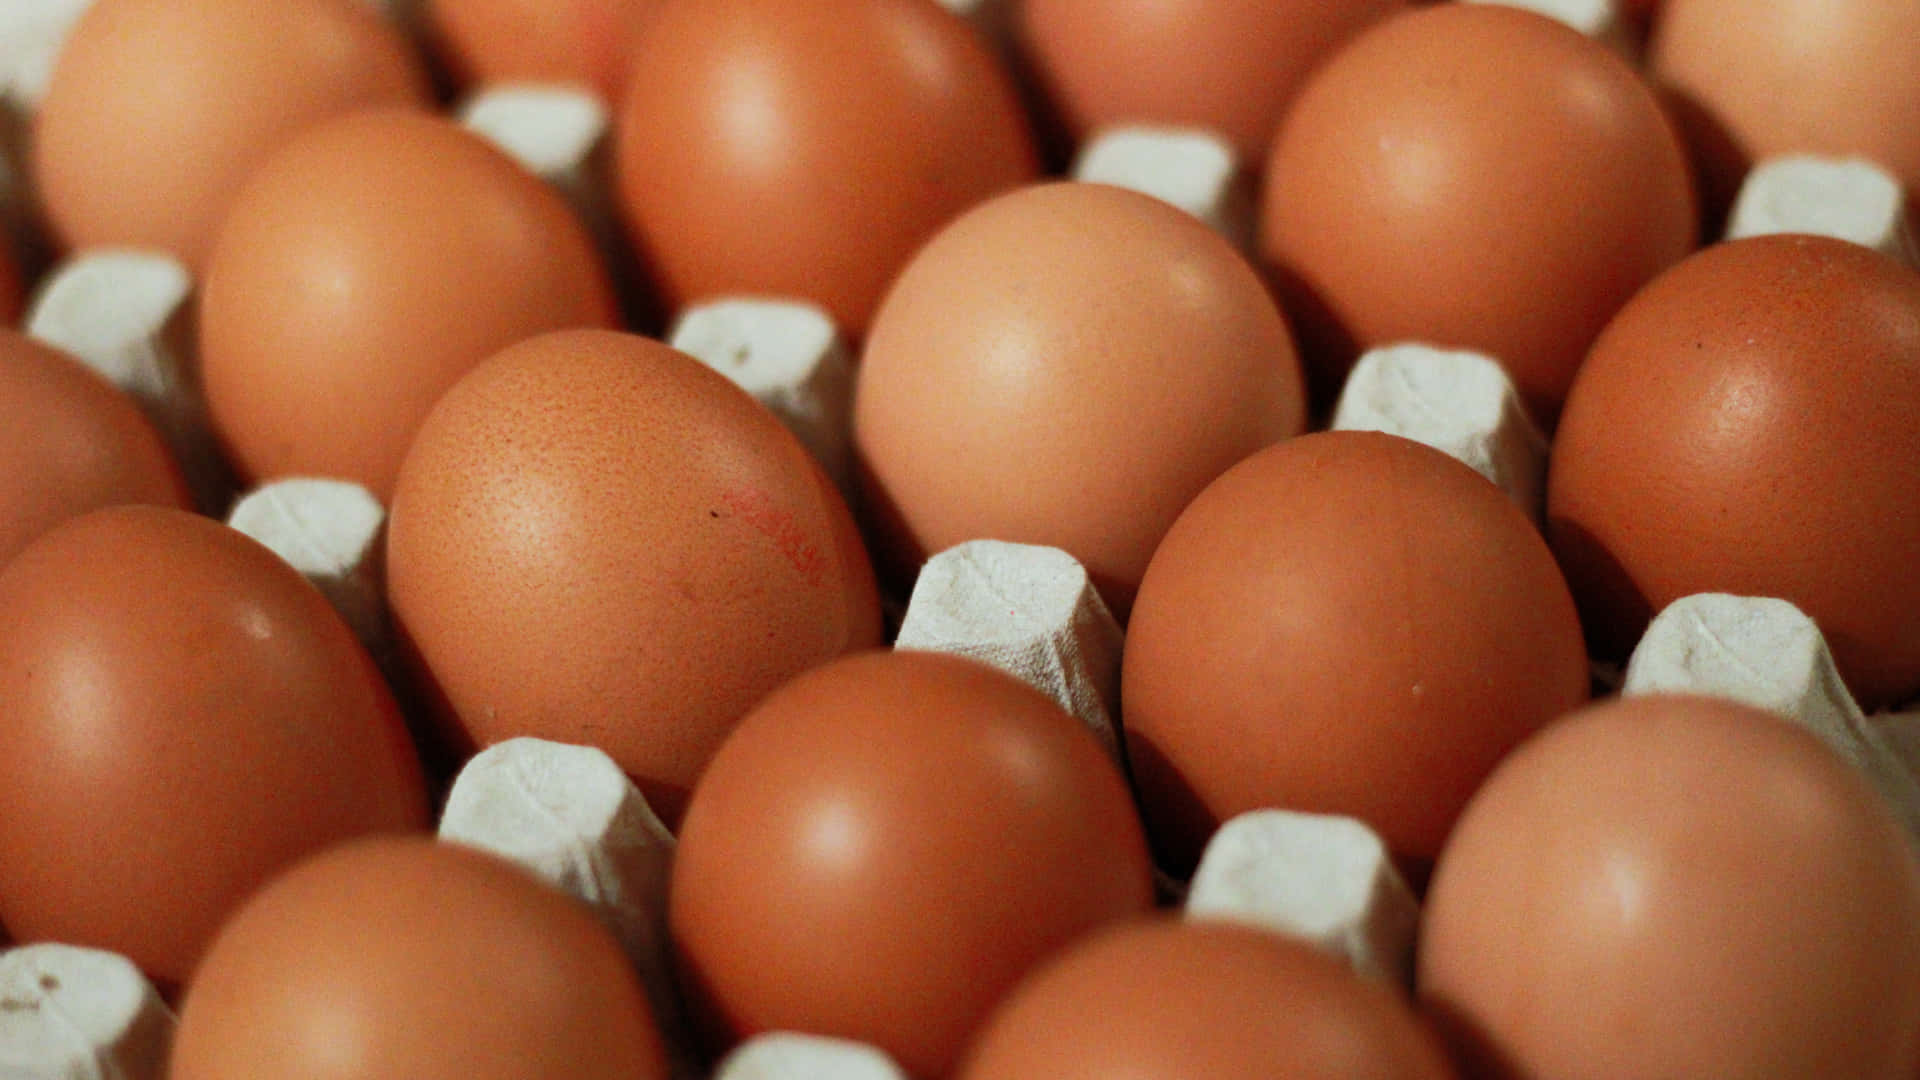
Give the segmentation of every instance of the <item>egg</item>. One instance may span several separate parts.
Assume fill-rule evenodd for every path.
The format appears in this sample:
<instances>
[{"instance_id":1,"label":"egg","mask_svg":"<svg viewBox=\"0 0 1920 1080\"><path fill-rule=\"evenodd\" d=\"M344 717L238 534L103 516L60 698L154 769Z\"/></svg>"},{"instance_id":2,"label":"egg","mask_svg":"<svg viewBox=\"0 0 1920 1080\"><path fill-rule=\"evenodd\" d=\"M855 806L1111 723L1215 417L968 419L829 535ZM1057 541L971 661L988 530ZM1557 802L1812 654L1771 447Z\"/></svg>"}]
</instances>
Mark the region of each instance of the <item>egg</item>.
<instances>
[{"instance_id":1,"label":"egg","mask_svg":"<svg viewBox=\"0 0 1920 1080\"><path fill-rule=\"evenodd\" d=\"M854 438L877 542L895 578L908 581L925 557L967 540L992 539L1061 547L1083 563L1109 606L1124 618L1154 549L1183 507L1211 480L1247 454L1299 432L1305 424L1304 384L1288 325L1252 268L1225 240L1191 216L1145 195L1097 184L1062 183L1026 188L990 201L951 224L916 256L886 297L859 365L853 417Z\"/></svg>"},{"instance_id":2,"label":"egg","mask_svg":"<svg viewBox=\"0 0 1920 1080\"><path fill-rule=\"evenodd\" d=\"M1386 985L1367 981L1304 941L1254 927L1220 923L1151 920L1128 923L1090 935L1043 966L1002 1003L968 1053L963 1080L1102 1080L1122 1076L1174 1080L1265 1080L1278 1074L1299 1080L1449 1080L1455 1075L1432 1029L1416 1016L1402 994Z\"/></svg>"},{"instance_id":3,"label":"egg","mask_svg":"<svg viewBox=\"0 0 1920 1080\"><path fill-rule=\"evenodd\" d=\"M1580 605L1596 654L1623 660L1655 612L1688 593L1721 592L1789 599L1818 623L1851 690L1869 710L1920 694L1920 488L1913 479L1920 452L1920 274L1861 246L1812 236L1770 236L1729 242L1705 250L1656 280L1620 312L1596 343L1568 402L1548 474L1548 531Z\"/></svg>"},{"instance_id":4,"label":"egg","mask_svg":"<svg viewBox=\"0 0 1920 1080\"><path fill-rule=\"evenodd\" d=\"M1189 870L1214 827L1238 813L1270 807L1352 816L1373 825L1394 853L1419 865L1437 855L1461 808L1501 757L1540 726L1587 699L1588 670L1573 601L1542 537L1511 499L1469 467L1420 443L1370 431L1307 435L1254 454L1216 480L1186 509L1153 556L1137 603L1122 661L1123 727L1142 806L1160 854L1170 868Z\"/></svg>"},{"instance_id":5,"label":"egg","mask_svg":"<svg viewBox=\"0 0 1920 1080\"><path fill-rule=\"evenodd\" d=\"M466 750L525 735L598 746L633 776L668 823L677 821L689 788L732 727L761 697L800 671L881 639L877 594L863 544L839 495L795 437L768 411L715 371L657 341L608 331L573 331L537 336L494 355L457 385L433 411L404 462L394 496L387 540L388 594L398 627L453 739Z\"/></svg>"},{"instance_id":6,"label":"egg","mask_svg":"<svg viewBox=\"0 0 1920 1080\"><path fill-rule=\"evenodd\" d=\"M1589 344L1611 316L1640 286L1694 248L1698 226L1689 170L1678 136L1649 88L1612 50L1547 17L1501 5L1450 3L1418 9L1376 23L1310 76L1276 135L1268 161L1258 241L1309 344L1309 358L1331 390L1360 351L1409 340L1486 352L1507 366L1538 420L1551 423Z\"/></svg>"},{"instance_id":7,"label":"egg","mask_svg":"<svg viewBox=\"0 0 1920 1080\"><path fill-rule=\"evenodd\" d=\"M271 1076L287 1080L357 1080L368 1077L406 1077L412 1080L667 1080L662 1040L638 980L614 937L578 903L496 856L424 839L382 838L344 845L304 861L269 884L221 929L182 1012L168 1075L174 1080L235 1080Z\"/></svg>"},{"instance_id":8,"label":"egg","mask_svg":"<svg viewBox=\"0 0 1920 1080\"><path fill-rule=\"evenodd\" d=\"M123 506L97 510L64 523L33 542L0 572L0 777L0 917L20 941L54 940L120 952L165 986L185 982L223 919L272 874L312 851L363 834L424 829L429 821L420 768L396 705L374 664L318 590L266 548L217 522L168 507Z\"/></svg>"},{"instance_id":9,"label":"egg","mask_svg":"<svg viewBox=\"0 0 1920 1080\"><path fill-rule=\"evenodd\" d=\"M858 1039L884 1049L911 1075L935 1080L951 1072L969 1036L993 1004L1032 966L1087 931L1148 910L1153 895L1145 843L1123 777L1090 730L1037 690L979 662L945 654L877 651L851 656L801 675L764 700L727 740L696 789L684 823L670 885L669 927L689 994L723 1040L781 1029Z\"/></svg>"},{"instance_id":10,"label":"egg","mask_svg":"<svg viewBox=\"0 0 1920 1080\"><path fill-rule=\"evenodd\" d=\"M650 18L667 0L447 0L427 0L426 11L435 38L461 81L469 86L512 83L572 84L586 87L609 104L619 102L635 42Z\"/></svg>"},{"instance_id":11,"label":"egg","mask_svg":"<svg viewBox=\"0 0 1920 1080\"><path fill-rule=\"evenodd\" d=\"M385 500L414 432L440 395L491 353L547 329L614 326L618 317L606 272L585 228L558 194L491 145L442 118L385 109L346 116L308 131L277 152L251 176L219 228L200 303L199 345L206 400L214 427L245 474L255 480L308 475L356 481Z\"/></svg>"},{"instance_id":12,"label":"egg","mask_svg":"<svg viewBox=\"0 0 1920 1080\"><path fill-rule=\"evenodd\" d=\"M1748 166L1767 157L1789 153L1867 157L1893 172L1910 194L1920 190L1920 64L1916 64L1914 43L1920 40L1920 0L1667 0L1660 6L1647 56L1652 78L1669 91L1697 154L1712 207L1725 208L1731 201Z\"/></svg>"},{"instance_id":13,"label":"egg","mask_svg":"<svg viewBox=\"0 0 1920 1080\"><path fill-rule=\"evenodd\" d=\"M0 414L11 418L0 430L0 567L38 536L65 520L104 506L137 503L190 509L190 499L177 465L153 425L129 397L69 355L12 330L0 329Z\"/></svg>"},{"instance_id":14,"label":"egg","mask_svg":"<svg viewBox=\"0 0 1920 1080\"><path fill-rule=\"evenodd\" d=\"M1911 1079L1920 1049L1920 871L1894 818L1863 779L1809 733L1749 707L1708 699L1644 696L1598 705L1553 725L1513 754L1476 794L1439 863L1429 892L1418 962L1421 999L1446 1025L1470 1069L1548 1080L1658 1076Z\"/></svg>"},{"instance_id":15,"label":"egg","mask_svg":"<svg viewBox=\"0 0 1920 1080\"><path fill-rule=\"evenodd\" d=\"M1120 0L1027 0L1016 7L1020 36L1051 99L1078 138L1113 124L1204 129L1224 136L1248 167L1263 162L1278 122L1304 77L1328 54L1369 23L1408 6L1406 0L1160 0L1145 4Z\"/></svg>"},{"instance_id":16,"label":"egg","mask_svg":"<svg viewBox=\"0 0 1920 1080\"><path fill-rule=\"evenodd\" d=\"M295 134L328 117L370 106L427 106L426 74L400 35L363 0L95 0L67 37L33 124L31 164L48 219L68 248L135 247L164 251L197 268L204 264L216 226L248 173Z\"/></svg>"},{"instance_id":17,"label":"egg","mask_svg":"<svg viewBox=\"0 0 1920 1080\"><path fill-rule=\"evenodd\" d=\"M944 223L980 200L1032 178L1038 169L1035 147L1011 81L984 40L961 19L928 0L704 0L664 5L640 40L617 121L617 187L632 235L672 307L738 293L816 302L854 337L863 336L884 288L910 255Z\"/></svg>"}]
</instances>

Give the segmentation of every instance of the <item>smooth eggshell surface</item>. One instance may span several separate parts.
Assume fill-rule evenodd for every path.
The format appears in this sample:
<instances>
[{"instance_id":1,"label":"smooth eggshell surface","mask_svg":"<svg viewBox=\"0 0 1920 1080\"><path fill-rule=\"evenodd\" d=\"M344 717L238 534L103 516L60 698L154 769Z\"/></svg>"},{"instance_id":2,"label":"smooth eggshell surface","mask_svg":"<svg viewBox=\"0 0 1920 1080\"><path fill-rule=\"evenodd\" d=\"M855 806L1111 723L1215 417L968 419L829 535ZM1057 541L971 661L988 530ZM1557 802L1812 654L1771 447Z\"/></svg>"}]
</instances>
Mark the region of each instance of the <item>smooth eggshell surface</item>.
<instances>
[{"instance_id":1,"label":"smooth eggshell surface","mask_svg":"<svg viewBox=\"0 0 1920 1080\"><path fill-rule=\"evenodd\" d=\"M731 728L761 697L800 671L880 640L880 617L871 568L843 501L802 446L772 414L712 369L654 340L608 331L571 331L533 337L488 360L445 397L424 426L400 473L388 533L388 584L394 615L457 741L469 749L524 735L598 746L631 774L669 824L677 819L690 787Z\"/></svg>"},{"instance_id":2,"label":"smooth eggshell surface","mask_svg":"<svg viewBox=\"0 0 1920 1080\"><path fill-rule=\"evenodd\" d=\"M1544 16L1499 5L1446 3L1392 17L1364 32L1311 76L1280 128L1268 160L1259 242L1310 345L1309 357L1332 388L1360 351L1410 340L1486 352L1507 366L1538 419L1551 422L1589 344L1611 316L1640 286L1693 249L1698 228L1690 175L1680 141L1650 89L1612 50Z\"/></svg>"},{"instance_id":3,"label":"smooth eggshell surface","mask_svg":"<svg viewBox=\"0 0 1920 1080\"><path fill-rule=\"evenodd\" d=\"M1892 171L1911 195L1920 189L1920 62L1914 47L1920 40L1920 0L1665 0L1656 21L1648 58L1652 78L1671 90L1715 207L1729 204L1747 167L1767 157L1791 152L1865 157Z\"/></svg>"},{"instance_id":4,"label":"smooth eggshell surface","mask_svg":"<svg viewBox=\"0 0 1920 1080\"><path fill-rule=\"evenodd\" d=\"M617 122L618 185L628 222L671 307L738 293L797 298L820 304L856 339L864 334L885 287L909 256L945 222L986 197L1035 177L1038 159L1011 81L984 40L961 19L928 0L702 0L665 5L640 41Z\"/></svg>"},{"instance_id":5,"label":"smooth eggshell surface","mask_svg":"<svg viewBox=\"0 0 1920 1080\"><path fill-rule=\"evenodd\" d=\"M572 84L585 86L610 105L619 101L638 36L665 0L427 0L427 14L436 40L461 82L473 86L513 83Z\"/></svg>"},{"instance_id":6,"label":"smooth eggshell surface","mask_svg":"<svg viewBox=\"0 0 1920 1080\"><path fill-rule=\"evenodd\" d=\"M1253 269L1227 242L1196 219L1151 197L1099 184L1058 183L1022 189L986 203L949 226L913 259L885 300L857 372L854 435L878 543L896 578L909 579L926 557L967 540L985 538L1062 547L1083 563L1109 605L1124 618L1155 547L1185 505L1215 477L1246 455L1303 429L1305 389L1289 328Z\"/></svg>"},{"instance_id":7,"label":"smooth eggshell surface","mask_svg":"<svg viewBox=\"0 0 1920 1080\"><path fill-rule=\"evenodd\" d=\"M1123 778L1090 731L1035 689L974 661L941 653L871 652L844 659L790 681L755 709L716 756L688 809L672 877L669 920L685 980L698 1006L723 1039L785 1029L859 1039L883 1048L913 1075L935 1080L952 1070L966 1041L993 1004L1037 961L1102 923L1146 912L1153 900L1146 845Z\"/></svg>"},{"instance_id":8,"label":"smooth eggshell surface","mask_svg":"<svg viewBox=\"0 0 1920 1080\"><path fill-rule=\"evenodd\" d=\"M60 238L72 249L107 246L159 249L198 269L210 249L214 231L248 173L296 133L328 117L371 106L427 106L427 76L399 33L362 0L96 0L67 38L35 122L31 164L49 218Z\"/></svg>"},{"instance_id":9,"label":"smooth eggshell surface","mask_svg":"<svg viewBox=\"0 0 1920 1080\"><path fill-rule=\"evenodd\" d=\"M60 522L104 506L133 503L189 508L191 502L171 453L135 401L70 356L14 331L0 329L0 415L9 419L0 429L0 568L31 541Z\"/></svg>"},{"instance_id":10,"label":"smooth eggshell surface","mask_svg":"<svg viewBox=\"0 0 1920 1080\"><path fill-rule=\"evenodd\" d=\"M1127 746L1149 827L1170 868L1189 869L1216 825L1241 812L1271 807L1356 816L1376 828L1396 855L1432 859L1475 788L1511 747L1588 696L1588 671L1573 601L1547 546L1526 516L1497 488L1459 461L1410 440L1366 431L1307 435L1253 455L1207 488L1181 516L1157 552L1141 589L1123 659L1122 699Z\"/></svg>"},{"instance_id":11,"label":"smooth eggshell surface","mask_svg":"<svg viewBox=\"0 0 1920 1080\"><path fill-rule=\"evenodd\" d=\"M1650 695L1601 704L1554 725L1514 753L1476 794L1438 865L1425 909L1418 978L1423 1003L1443 1019L1475 1075L1565 1080L1665 1076L1910 1080L1920 1053L1920 873L1896 821L1861 777L1808 733L1762 712L1724 701Z\"/></svg>"},{"instance_id":12,"label":"smooth eggshell surface","mask_svg":"<svg viewBox=\"0 0 1920 1080\"><path fill-rule=\"evenodd\" d=\"M1161 0L1149 3L1102 0L1028 0L1017 6L1021 36L1052 102L1079 139L1110 125L1170 126L1208 130L1227 138L1243 163L1256 167L1264 160L1274 130L1302 80L1329 53L1373 20L1407 7L1407 0Z\"/></svg>"},{"instance_id":13,"label":"smooth eggshell surface","mask_svg":"<svg viewBox=\"0 0 1920 1080\"><path fill-rule=\"evenodd\" d=\"M358 1080L369 1076L437 1080L667 1080L662 1041L640 984L614 937L577 902L493 855L421 839L380 839L343 846L304 862L277 879L240 910L214 944L182 1012L169 1074L173 1080Z\"/></svg>"},{"instance_id":14,"label":"smooth eggshell surface","mask_svg":"<svg viewBox=\"0 0 1920 1080\"><path fill-rule=\"evenodd\" d=\"M1454 1074L1435 1036L1395 988L1363 980L1348 967L1304 942L1262 929L1223 923L1150 921L1103 930L1075 945L1035 973L1001 1004L968 1054L963 1080L1110 1080L1115 1077L1150 1077L1154 1080L1267 1080L1279 1074L1295 1080L1451 1080Z\"/></svg>"},{"instance_id":15,"label":"smooth eggshell surface","mask_svg":"<svg viewBox=\"0 0 1920 1080\"><path fill-rule=\"evenodd\" d=\"M1549 534L1579 601L1596 654L1623 660L1655 612L1684 595L1708 591L1784 598L1818 622L1852 691L1870 709L1920 694L1920 394L1920 274L1868 249L1823 237L1775 236L1734 241L1707 249L1661 277L1623 309L1596 344L1568 402L1548 472Z\"/></svg>"},{"instance_id":16,"label":"smooth eggshell surface","mask_svg":"<svg viewBox=\"0 0 1920 1080\"><path fill-rule=\"evenodd\" d=\"M22 941L53 940L119 951L165 986L185 981L224 918L272 874L313 851L368 833L426 829L429 818L419 765L393 699L372 662L318 590L266 548L219 523L174 509L128 506L93 511L42 535L0 573L0 814L0 917Z\"/></svg>"},{"instance_id":17,"label":"smooth eggshell surface","mask_svg":"<svg viewBox=\"0 0 1920 1080\"><path fill-rule=\"evenodd\" d=\"M569 327L614 325L611 285L584 227L559 195L487 142L442 118L379 110L345 117L308 132L274 155L250 178L221 227L206 276L200 310L201 359L207 401L215 426L244 471L257 481L302 474L352 480L385 499L413 434L439 396L488 355L535 333Z\"/></svg>"}]
</instances>

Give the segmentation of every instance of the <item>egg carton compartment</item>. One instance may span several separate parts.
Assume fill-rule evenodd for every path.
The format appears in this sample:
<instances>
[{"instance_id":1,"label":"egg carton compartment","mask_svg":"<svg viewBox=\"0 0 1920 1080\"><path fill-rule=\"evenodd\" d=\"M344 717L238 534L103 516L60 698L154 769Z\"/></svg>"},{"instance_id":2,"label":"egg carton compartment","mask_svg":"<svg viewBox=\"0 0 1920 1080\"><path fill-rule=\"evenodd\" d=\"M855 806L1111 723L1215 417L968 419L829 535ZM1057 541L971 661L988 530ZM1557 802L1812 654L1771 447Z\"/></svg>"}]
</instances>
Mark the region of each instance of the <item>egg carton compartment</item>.
<instances>
[{"instance_id":1,"label":"egg carton compartment","mask_svg":"<svg viewBox=\"0 0 1920 1080\"><path fill-rule=\"evenodd\" d=\"M0 950L0 1075L25 1080L64 1078L113 1078L117 1080L162 1080L177 1018L153 986L129 960L109 951L52 943L39 943Z\"/></svg>"},{"instance_id":2,"label":"egg carton compartment","mask_svg":"<svg viewBox=\"0 0 1920 1080\"><path fill-rule=\"evenodd\" d=\"M714 1080L908 1080L906 1073L881 1050L855 1041L789 1032L772 1032L747 1039L723 1059L714 1074Z\"/></svg>"}]
</instances>

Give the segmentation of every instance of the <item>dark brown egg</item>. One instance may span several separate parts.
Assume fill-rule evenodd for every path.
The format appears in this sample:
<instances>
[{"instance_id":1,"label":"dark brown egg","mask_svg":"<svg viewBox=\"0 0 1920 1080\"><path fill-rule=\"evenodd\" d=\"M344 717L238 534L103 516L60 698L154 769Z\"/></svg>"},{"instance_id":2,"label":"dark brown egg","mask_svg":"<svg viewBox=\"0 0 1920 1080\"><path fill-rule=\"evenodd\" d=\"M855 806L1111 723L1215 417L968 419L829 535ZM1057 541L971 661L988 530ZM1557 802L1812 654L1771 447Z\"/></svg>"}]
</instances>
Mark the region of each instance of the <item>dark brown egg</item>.
<instances>
[{"instance_id":1,"label":"dark brown egg","mask_svg":"<svg viewBox=\"0 0 1920 1080\"><path fill-rule=\"evenodd\" d=\"M1123 660L1123 718L1129 754L1148 823L1162 856L1175 869L1189 869L1215 826L1238 813L1268 807L1350 815L1373 825L1396 854L1422 861L1434 857L1473 790L1506 752L1543 724L1587 699L1588 672L1572 598L1539 532L1507 496L1464 464L1413 441L1378 433L1336 432L1304 436L1255 454L1210 485L1183 513L1155 554L1136 605Z\"/></svg>"},{"instance_id":2,"label":"dark brown egg","mask_svg":"<svg viewBox=\"0 0 1920 1080\"><path fill-rule=\"evenodd\" d=\"M1153 900L1145 842L1121 773L1087 728L1033 688L972 660L933 653L872 652L844 659L790 681L755 709L715 757L688 810L673 870L669 922L688 988L723 1040L770 1030L794 1030L859 1039L883 1048L916 1077L945 1077L989 1008L1035 963L1100 924L1145 912Z\"/></svg>"},{"instance_id":3,"label":"dark brown egg","mask_svg":"<svg viewBox=\"0 0 1920 1080\"><path fill-rule=\"evenodd\" d=\"M928 0L702 0L664 5L639 41L618 121L618 191L632 231L673 307L723 295L752 294L804 299L823 306L854 337L862 336L888 283L917 247L950 219L982 199L1034 177L1037 157L1012 84L985 41L960 18Z\"/></svg>"},{"instance_id":4,"label":"dark brown egg","mask_svg":"<svg viewBox=\"0 0 1920 1080\"><path fill-rule=\"evenodd\" d=\"M1286 300L1312 345L1308 355L1331 388L1361 350L1408 340L1484 351L1506 365L1539 419L1552 419L1593 336L1640 286L1694 248L1697 225L1690 176L1681 143L1651 91L1612 50L1545 16L1496 4L1443 3L1375 23L1310 77L1279 130L1268 163L1259 242L1284 284Z\"/></svg>"},{"instance_id":5,"label":"dark brown egg","mask_svg":"<svg viewBox=\"0 0 1920 1080\"><path fill-rule=\"evenodd\" d=\"M104 506L134 503L190 508L188 495L172 455L146 416L130 398L69 355L11 330L0 329L0 414L10 418L0 429L0 567L30 542L60 522Z\"/></svg>"},{"instance_id":6,"label":"dark brown egg","mask_svg":"<svg viewBox=\"0 0 1920 1080\"><path fill-rule=\"evenodd\" d=\"M175 509L126 506L93 511L45 533L0 572L0 804L0 917L21 941L53 940L120 951L165 985L184 982L225 917L270 876L313 851L364 834L425 829L429 820L420 769L393 699L371 660L318 590L266 548L222 524Z\"/></svg>"},{"instance_id":7,"label":"dark brown egg","mask_svg":"<svg viewBox=\"0 0 1920 1080\"><path fill-rule=\"evenodd\" d=\"M1576 594L1596 654L1623 660L1655 611L1691 592L1722 592L1789 599L1818 622L1851 689L1870 709L1920 694L1920 345L1920 274L1866 248L1823 238L1780 236L1735 241L1707 249L1658 279L1623 309L1596 343L1568 402L1549 469L1549 535Z\"/></svg>"}]
</instances>

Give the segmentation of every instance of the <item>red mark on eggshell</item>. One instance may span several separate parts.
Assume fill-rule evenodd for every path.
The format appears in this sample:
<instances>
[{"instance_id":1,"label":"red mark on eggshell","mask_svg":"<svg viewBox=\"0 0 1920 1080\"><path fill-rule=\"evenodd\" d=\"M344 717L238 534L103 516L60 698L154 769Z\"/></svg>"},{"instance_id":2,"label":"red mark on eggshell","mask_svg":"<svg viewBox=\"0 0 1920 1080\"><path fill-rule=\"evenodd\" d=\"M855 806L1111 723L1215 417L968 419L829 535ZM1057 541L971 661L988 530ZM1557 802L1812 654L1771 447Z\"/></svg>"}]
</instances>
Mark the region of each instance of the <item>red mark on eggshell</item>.
<instances>
[{"instance_id":1,"label":"red mark on eggshell","mask_svg":"<svg viewBox=\"0 0 1920 1080\"><path fill-rule=\"evenodd\" d=\"M719 497L722 504L755 529L772 540L780 552L809 585L818 587L825 583L828 561L825 555L811 542L790 511L776 505L765 492L757 489L734 489L721 492Z\"/></svg>"}]
</instances>

